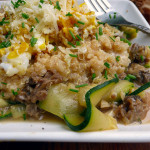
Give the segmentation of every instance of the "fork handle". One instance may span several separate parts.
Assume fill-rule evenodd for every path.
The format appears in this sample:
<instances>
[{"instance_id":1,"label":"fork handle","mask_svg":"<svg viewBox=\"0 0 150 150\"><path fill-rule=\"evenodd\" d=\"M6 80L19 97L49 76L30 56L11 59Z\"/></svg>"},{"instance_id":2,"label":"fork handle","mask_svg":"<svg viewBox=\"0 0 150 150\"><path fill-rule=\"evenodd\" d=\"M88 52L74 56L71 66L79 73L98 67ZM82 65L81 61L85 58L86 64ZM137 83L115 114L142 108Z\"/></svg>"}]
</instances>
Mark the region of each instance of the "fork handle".
<instances>
[{"instance_id":1,"label":"fork handle","mask_svg":"<svg viewBox=\"0 0 150 150\"><path fill-rule=\"evenodd\" d=\"M122 26L127 26L135 28L145 33L146 33L150 34L150 28L144 27L146 26L139 25L129 22L121 24L119 24L117 25Z\"/></svg>"}]
</instances>

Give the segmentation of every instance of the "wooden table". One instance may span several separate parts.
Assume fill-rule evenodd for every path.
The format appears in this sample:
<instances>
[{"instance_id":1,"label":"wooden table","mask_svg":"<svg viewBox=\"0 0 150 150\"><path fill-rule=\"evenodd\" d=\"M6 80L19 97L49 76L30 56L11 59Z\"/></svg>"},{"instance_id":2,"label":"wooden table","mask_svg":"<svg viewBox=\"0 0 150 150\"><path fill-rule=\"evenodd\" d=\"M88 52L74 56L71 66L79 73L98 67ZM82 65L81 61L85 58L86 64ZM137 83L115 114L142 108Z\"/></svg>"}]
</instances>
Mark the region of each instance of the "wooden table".
<instances>
[{"instance_id":1,"label":"wooden table","mask_svg":"<svg viewBox=\"0 0 150 150\"><path fill-rule=\"evenodd\" d=\"M71 143L44 143L36 142L38 143L23 142L19 143L13 142L9 143L5 142L7 143L0 143L0 150L31 150L29 149L36 150L150 150L150 143L146 143L142 144L143 143L137 144L133 143L127 144L105 143Z\"/></svg>"}]
</instances>

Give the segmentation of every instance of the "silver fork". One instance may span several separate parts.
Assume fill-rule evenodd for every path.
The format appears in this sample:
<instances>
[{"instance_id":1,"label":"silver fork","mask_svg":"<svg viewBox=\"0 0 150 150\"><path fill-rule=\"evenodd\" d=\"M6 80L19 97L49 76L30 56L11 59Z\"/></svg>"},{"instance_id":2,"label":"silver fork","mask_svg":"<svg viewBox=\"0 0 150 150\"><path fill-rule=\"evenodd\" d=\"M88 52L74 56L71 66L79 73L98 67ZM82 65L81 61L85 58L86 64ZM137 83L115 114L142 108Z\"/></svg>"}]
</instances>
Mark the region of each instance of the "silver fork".
<instances>
[{"instance_id":1,"label":"silver fork","mask_svg":"<svg viewBox=\"0 0 150 150\"><path fill-rule=\"evenodd\" d=\"M107 23L111 25L126 26L132 27L137 29L145 33L150 34L150 28L145 27L141 25L136 24L131 22L129 22L117 12L116 12L107 0L84 0L91 11L95 11L95 12L97 19L101 20L102 22Z\"/></svg>"}]
</instances>

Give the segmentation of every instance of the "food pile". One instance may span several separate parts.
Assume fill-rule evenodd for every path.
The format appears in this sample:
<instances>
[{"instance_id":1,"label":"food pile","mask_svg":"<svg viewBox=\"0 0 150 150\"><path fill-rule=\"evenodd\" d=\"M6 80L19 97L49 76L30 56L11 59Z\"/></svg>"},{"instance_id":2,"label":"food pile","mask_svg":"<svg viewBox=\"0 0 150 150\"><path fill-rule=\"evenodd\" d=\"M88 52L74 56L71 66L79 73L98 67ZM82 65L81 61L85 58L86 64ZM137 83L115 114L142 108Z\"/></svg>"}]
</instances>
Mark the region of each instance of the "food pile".
<instances>
[{"instance_id":1,"label":"food pile","mask_svg":"<svg viewBox=\"0 0 150 150\"><path fill-rule=\"evenodd\" d=\"M126 27L113 27L96 19L95 14L89 10L85 3L78 5L77 1L71 0L18 0L2 4L0 11L0 91L1 95L0 100L0 119L12 118L13 119L31 119L42 120L48 112L56 115L63 119L70 128L75 131L90 131L114 129L117 128L117 122L127 124L143 120L149 110L150 101L149 97L150 93L149 89L150 85L150 46L140 46L134 42L133 44L128 40L136 37L138 30ZM113 20L118 16L114 13L115 17L111 16Z\"/></svg>"}]
</instances>

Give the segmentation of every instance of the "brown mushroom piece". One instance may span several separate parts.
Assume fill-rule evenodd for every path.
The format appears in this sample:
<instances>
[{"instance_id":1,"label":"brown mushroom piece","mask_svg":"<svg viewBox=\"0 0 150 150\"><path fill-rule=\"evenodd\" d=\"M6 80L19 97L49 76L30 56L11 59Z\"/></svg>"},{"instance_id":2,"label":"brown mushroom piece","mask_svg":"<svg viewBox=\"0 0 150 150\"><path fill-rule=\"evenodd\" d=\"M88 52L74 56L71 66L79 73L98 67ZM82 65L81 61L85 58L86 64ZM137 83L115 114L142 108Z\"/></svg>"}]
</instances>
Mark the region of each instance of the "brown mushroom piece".
<instances>
[{"instance_id":1,"label":"brown mushroom piece","mask_svg":"<svg viewBox=\"0 0 150 150\"><path fill-rule=\"evenodd\" d=\"M142 101L142 99L138 96L132 95L134 96L126 96L123 101L123 104L122 104L115 108L114 109L115 118L116 118L118 122L120 122L124 124L128 124L132 123L136 121L139 121L145 118L146 115L148 110L148 105Z\"/></svg>"}]
</instances>

